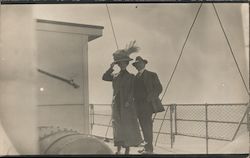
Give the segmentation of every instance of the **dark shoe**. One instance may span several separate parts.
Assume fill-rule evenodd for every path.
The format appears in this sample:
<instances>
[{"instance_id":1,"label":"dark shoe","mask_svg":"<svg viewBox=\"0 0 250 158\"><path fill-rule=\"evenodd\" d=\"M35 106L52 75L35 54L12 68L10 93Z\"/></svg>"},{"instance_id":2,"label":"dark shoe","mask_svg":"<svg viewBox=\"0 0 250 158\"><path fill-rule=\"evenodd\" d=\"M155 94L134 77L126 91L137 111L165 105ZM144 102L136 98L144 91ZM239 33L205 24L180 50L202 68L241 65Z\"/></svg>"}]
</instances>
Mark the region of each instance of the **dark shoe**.
<instances>
[{"instance_id":1,"label":"dark shoe","mask_svg":"<svg viewBox=\"0 0 250 158\"><path fill-rule=\"evenodd\" d=\"M129 152L124 152L124 155L129 155Z\"/></svg>"},{"instance_id":2,"label":"dark shoe","mask_svg":"<svg viewBox=\"0 0 250 158\"><path fill-rule=\"evenodd\" d=\"M143 153L145 150L145 148L138 150L138 153Z\"/></svg>"}]
</instances>

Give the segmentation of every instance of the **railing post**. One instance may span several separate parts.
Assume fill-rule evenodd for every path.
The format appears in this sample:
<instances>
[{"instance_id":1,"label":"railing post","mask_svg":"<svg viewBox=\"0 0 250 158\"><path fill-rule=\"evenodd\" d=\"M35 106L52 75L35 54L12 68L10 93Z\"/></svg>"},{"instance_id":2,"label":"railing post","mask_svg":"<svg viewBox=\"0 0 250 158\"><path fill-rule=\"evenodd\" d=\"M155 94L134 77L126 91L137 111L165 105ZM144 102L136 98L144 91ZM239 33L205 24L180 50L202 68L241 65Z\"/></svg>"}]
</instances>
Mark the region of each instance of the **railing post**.
<instances>
[{"instance_id":1,"label":"railing post","mask_svg":"<svg viewBox=\"0 0 250 158\"><path fill-rule=\"evenodd\" d=\"M208 138L209 140L208 135L208 106L206 102L205 107L205 117L206 131L206 154L208 154Z\"/></svg>"},{"instance_id":2,"label":"railing post","mask_svg":"<svg viewBox=\"0 0 250 158\"><path fill-rule=\"evenodd\" d=\"M174 138L173 133L173 118L172 114L174 109L174 105L172 103L170 106L170 129L171 143L171 148L173 148L173 142Z\"/></svg>"},{"instance_id":3,"label":"railing post","mask_svg":"<svg viewBox=\"0 0 250 158\"><path fill-rule=\"evenodd\" d=\"M90 126L91 124L91 132L90 130L91 134L92 136L92 134L94 122L94 105L92 104L90 104L90 109L91 119L92 117L91 121Z\"/></svg>"},{"instance_id":4,"label":"railing post","mask_svg":"<svg viewBox=\"0 0 250 158\"><path fill-rule=\"evenodd\" d=\"M250 99L248 103L247 117L247 126L249 134L249 145L250 143ZM249 148L249 156L247 157L250 157L250 145Z\"/></svg>"},{"instance_id":5,"label":"railing post","mask_svg":"<svg viewBox=\"0 0 250 158\"><path fill-rule=\"evenodd\" d=\"M175 103L174 109L175 117L174 122L175 120L175 135L177 135L177 105Z\"/></svg>"}]
</instances>

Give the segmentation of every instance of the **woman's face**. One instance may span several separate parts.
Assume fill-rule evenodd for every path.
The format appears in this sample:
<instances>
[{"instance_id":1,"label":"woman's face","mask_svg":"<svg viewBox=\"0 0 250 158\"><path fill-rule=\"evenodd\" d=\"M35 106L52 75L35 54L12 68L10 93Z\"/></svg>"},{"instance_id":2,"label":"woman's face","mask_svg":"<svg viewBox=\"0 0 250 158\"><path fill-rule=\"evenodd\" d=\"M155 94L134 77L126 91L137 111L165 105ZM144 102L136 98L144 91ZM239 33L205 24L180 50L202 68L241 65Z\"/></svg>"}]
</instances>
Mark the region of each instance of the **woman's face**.
<instances>
[{"instance_id":1,"label":"woman's face","mask_svg":"<svg viewBox=\"0 0 250 158\"><path fill-rule=\"evenodd\" d=\"M129 61L121 61L117 63L121 70L125 70L129 63Z\"/></svg>"}]
</instances>

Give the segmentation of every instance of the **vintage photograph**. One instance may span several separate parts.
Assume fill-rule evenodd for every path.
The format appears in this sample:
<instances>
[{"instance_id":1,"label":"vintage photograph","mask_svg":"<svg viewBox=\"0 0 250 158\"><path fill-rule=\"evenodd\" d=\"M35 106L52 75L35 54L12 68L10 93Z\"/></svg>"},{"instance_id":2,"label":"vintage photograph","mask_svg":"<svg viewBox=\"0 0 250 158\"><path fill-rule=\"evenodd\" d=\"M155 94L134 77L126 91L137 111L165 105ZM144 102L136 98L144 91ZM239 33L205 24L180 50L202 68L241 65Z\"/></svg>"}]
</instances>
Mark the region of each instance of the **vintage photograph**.
<instances>
[{"instance_id":1,"label":"vintage photograph","mask_svg":"<svg viewBox=\"0 0 250 158\"><path fill-rule=\"evenodd\" d=\"M50 4L4 5L0 6L0 139L0 155L80 155L93 154L116 155L150 155L165 154L169 155L188 154L248 154L250 150L249 123L250 119L249 98L249 3L107 3L95 4Z\"/></svg>"}]
</instances>

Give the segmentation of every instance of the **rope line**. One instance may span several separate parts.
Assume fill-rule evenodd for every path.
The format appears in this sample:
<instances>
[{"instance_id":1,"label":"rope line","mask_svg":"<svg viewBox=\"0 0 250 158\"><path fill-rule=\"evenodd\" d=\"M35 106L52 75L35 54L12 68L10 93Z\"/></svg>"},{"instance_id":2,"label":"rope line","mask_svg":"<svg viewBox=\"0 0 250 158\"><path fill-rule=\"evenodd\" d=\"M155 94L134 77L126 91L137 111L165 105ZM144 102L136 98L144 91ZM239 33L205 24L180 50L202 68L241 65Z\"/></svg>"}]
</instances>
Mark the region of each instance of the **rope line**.
<instances>
[{"instance_id":1,"label":"rope line","mask_svg":"<svg viewBox=\"0 0 250 158\"><path fill-rule=\"evenodd\" d=\"M166 117L168 109L169 109L169 106L168 106L164 114L164 116L162 121L158 132L156 138L154 146L155 145L156 147L156 143L157 144L160 133L163 126L164 121ZM156 116L156 115L157 114L153 115ZM171 111L170 110L170 112L171 112ZM155 117L154 118L155 120Z\"/></svg>"},{"instance_id":2,"label":"rope line","mask_svg":"<svg viewBox=\"0 0 250 158\"><path fill-rule=\"evenodd\" d=\"M163 99L170 84L176 70L180 60L183 53L183 51L186 45L188 39L190 35L192 29L197 18L199 13L202 6L202 4L200 4L200 6L197 12L194 20L190 28L187 36L184 43L182 48L181 51L181 52L178 59L173 71L171 75L170 80L169 80L163 95L161 99L161 100Z\"/></svg>"},{"instance_id":3,"label":"rope line","mask_svg":"<svg viewBox=\"0 0 250 158\"><path fill-rule=\"evenodd\" d=\"M233 57L235 63L237 67L238 71L240 75L246 90L249 96L250 94L249 92L246 84L241 71L238 64L235 56L229 41L227 36L226 34L220 18L216 8L213 2L213 7L214 9L219 22L224 35L226 39L228 45L230 49L230 51Z\"/></svg>"},{"instance_id":4,"label":"rope line","mask_svg":"<svg viewBox=\"0 0 250 158\"><path fill-rule=\"evenodd\" d=\"M115 41L117 49L119 49L117 40L114 29L111 17L109 9L107 3L106 5L107 10L109 17L109 18L111 25L113 34Z\"/></svg>"},{"instance_id":5,"label":"rope line","mask_svg":"<svg viewBox=\"0 0 250 158\"><path fill-rule=\"evenodd\" d=\"M161 100L162 101L165 95L170 84L176 70L180 60L183 53L183 51L187 42L188 39L190 35L192 29L194 25L199 13L202 6L202 3L201 3L198 9L192 24L190 28L184 43L182 47L181 52L175 65L174 69L168 82L162 97ZM156 112L153 119L153 122L156 116Z\"/></svg>"}]
</instances>

